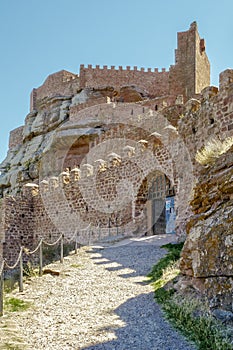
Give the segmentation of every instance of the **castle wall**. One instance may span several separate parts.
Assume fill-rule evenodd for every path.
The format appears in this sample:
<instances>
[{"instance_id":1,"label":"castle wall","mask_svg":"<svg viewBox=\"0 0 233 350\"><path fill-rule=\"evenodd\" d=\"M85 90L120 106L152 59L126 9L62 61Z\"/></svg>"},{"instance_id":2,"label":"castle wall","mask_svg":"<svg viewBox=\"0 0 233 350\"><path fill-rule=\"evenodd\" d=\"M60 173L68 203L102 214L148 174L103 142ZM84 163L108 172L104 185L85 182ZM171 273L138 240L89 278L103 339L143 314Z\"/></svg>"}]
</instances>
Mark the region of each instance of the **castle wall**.
<instances>
[{"instance_id":1,"label":"castle wall","mask_svg":"<svg viewBox=\"0 0 233 350\"><path fill-rule=\"evenodd\" d=\"M4 198L5 205L4 216L4 223L3 221L4 230L3 256L6 260L8 264L13 265L16 261L22 245L30 249L31 249L33 245L33 221L34 217L33 212L34 208L30 200L27 196L21 196L15 198L9 197Z\"/></svg>"},{"instance_id":2,"label":"castle wall","mask_svg":"<svg viewBox=\"0 0 233 350\"><path fill-rule=\"evenodd\" d=\"M101 87L108 86L112 86L116 89L126 85L135 85L143 89L153 96L158 96L167 95L169 92L169 72L164 69L160 72L155 68L153 72L150 68L146 71L143 67L139 71L137 67L123 69L121 66L117 69L113 66L109 69L106 65L101 69L99 66L93 67L90 64L86 69L83 64L80 67L80 88L91 87L96 89Z\"/></svg>"},{"instance_id":3,"label":"castle wall","mask_svg":"<svg viewBox=\"0 0 233 350\"><path fill-rule=\"evenodd\" d=\"M152 145L151 150L159 160L159 164L156 168L146 153L141 155L141 146L139 146L135 155L126 155L121 141L121 148L120 163L116 164L111 160L106 159L106 166L104 170L101 164L95 163L94 157L90 166L94 173L88 173L89 169L81 165L80 177L75 178L72 171L66 175L62 174L57 178L49 178L40 184L39 190L37 185L29 184L24 186L23 193L15 197L8 197L4 198L5 208L5 219L3 232L5 236L4 251L4 256L9 264L13 264L17 258L20 245L33 249L42 237L49 242L53 242L63 233L66 241L71 239L77 231L79 243L87 244L89 240L94 241L109 235L109 228L111 235L122 234L128 235L134 232L141 233L146 232L146 221L145 202L148 195L148 187L143 188L144 193L141 192L141 182L156 169L166 172L172 178L172 170L168 152L159 141L155 150ZM113 126L105 134L100 136L96 143L97 150L96 157L101 157L98 153L98 141L102 146L106 140L112 141L111 137L119 137L124 135L130 138L130 128L123 130ZM138 132L135 128L134 133L135 140L146 135L145 131ZM106 156L115 149L105 149ZM88 231L83 229L92 223L92 228ZM129 182L133 188L128 187ZM120 154L120 148L116 151Z\"/></svg>"},{"instance_id":4,"label":"castle wall","mask_svg":"<svg viewBox=\"0 0 233 350\"><path fill-rule=\"evenodd\" d=\"M58 95L62 96L73 95L79 90L79 79L78 75L72 73L64 70L63 70L56 73L49 75L43 84L43 85L36 89L33 89L31 94L30 101L30 112L38 108L38 103L45 98L54 96Z\"/></svg>"},{"instance_id":5,"label":"castle wall","mask_svg":"<svg viewBox=\"0 0 233 350\"><path fill-rule=\"evenodd\" d=\"M171 94L174 93L183 95L185 102L190 98L200 93L202 89L210 85L210 65L205 50L205 44L204 39L200 39L198 31L196 22L193 22L191 25L189 30L184 32L179 32L177 35L178 48L175 52L175 65L171 66L170 70L169 85L169 90Z\"/></svg>"},{"instance_id":6,"label":"castle wall","mask_svg":"<svg viewBox=\"0 0 233 350\"><path fill-rule=\"evenodd\" d=\"M198 94L206 87L210 85L210 65L205 49L206 51L205 44L205 40L200 38L198 31L196 31L195 36L195 89L194 94Z\"/></svg>"},{"instance_id":7,"label":"castle wall","mask_svg":"<svg viewBox=\"0 0 233 350\"><path fill-rule=\"evenodd\" d=\"M15 129L10 132L9 143L9 149L13 149L15 147L20 146L23 142L23 134L24 126L21 126Z\"/></svg>"},{"instance_id":8,"label":"castle wall","mask_svg":"<svg viewBox=\"0 0 233 350\"><path fill-rule=\"evenodd\" d=\"M233 137L233 70L226 70L220 74L219 91L217 87L207 87L202 92L202 97L201 101L193 100L188 101L184 109L184 116L179 122L179 126L178 130L180 135L184 140L194 164L195 166L195 158L196 152L202 148L207 142L213 139L218 139L223 141L228 137ZM198 171L199 170L198 166L194 170Z\"/></svg>"},{"instance_id":9,"label":"castle wall","mask_svg":"<svg viewBox=\"0 0 233 350\"><path fill-rule=\"evenodd\" d=\"M147 69L127 66L125 70L121 65L117 70L114 65L109 68L106 66L101 67L97 65L97 67L80 65L80 70L79 75L65 71L65 70L49 75L41 87L32 90L30 101L30 111L40 108L40 102L47 97L51 97L57 95L63 96L70 95L74 95L79 89L90 88L98 89L108 86L118 89L123 86L134 85L148 92L151 97L160 97L166 95L172 96L183 95L185 101L189 98L200 92L202 89L210 84L210 69L208 59L205 50L204 40L199 37L196 23L194 22L187 31L178 33L178 47L176 51L175 63L168 71L164 68L159 72L157 67L153 70L150 68Z\"/></svg>"},{"instance_id":10,"label":"castle wall","mask_svg":"<svg viewBox=\"0 0 233 350\"><path fill-rule=\"evenodd\" d=\"M195 39L197 29L195 24L191 24L189 31L182 32L178 33L178 47L176 51L176 61L175 65L176 73L176 77L181 86L183 95L188 97L188 98L192 97L195 93L195 52L196 46L195 48L195 43L196 37ZM169 87L173 90L173 85Z\"/></svg>"}]
</instances>

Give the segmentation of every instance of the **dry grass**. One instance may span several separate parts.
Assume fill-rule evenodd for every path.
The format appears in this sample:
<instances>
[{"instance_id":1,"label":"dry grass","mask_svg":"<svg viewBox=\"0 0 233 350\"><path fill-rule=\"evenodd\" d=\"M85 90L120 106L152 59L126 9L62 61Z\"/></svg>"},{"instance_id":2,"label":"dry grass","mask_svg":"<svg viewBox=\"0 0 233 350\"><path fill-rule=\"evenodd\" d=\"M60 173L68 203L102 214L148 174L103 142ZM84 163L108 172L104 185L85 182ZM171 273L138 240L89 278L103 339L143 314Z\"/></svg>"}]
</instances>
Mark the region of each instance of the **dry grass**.
<instances>
[{"instance_id":1,"label":"dry grass","mask_svg":"<svg viewBox=\"0 0 233 350\"><path fill-rule=\"evenodd\" d=\"M197 150L196 158L195 156L196 161L202 165L209 165L214 163L219 157L220 156L225 153L232 147L233 143L233 137L229 137L224 140L225 141L221 141L218 139L214 139L214 138L208 141L205 146L198 151Z\"/></svg>"}]
</instances>

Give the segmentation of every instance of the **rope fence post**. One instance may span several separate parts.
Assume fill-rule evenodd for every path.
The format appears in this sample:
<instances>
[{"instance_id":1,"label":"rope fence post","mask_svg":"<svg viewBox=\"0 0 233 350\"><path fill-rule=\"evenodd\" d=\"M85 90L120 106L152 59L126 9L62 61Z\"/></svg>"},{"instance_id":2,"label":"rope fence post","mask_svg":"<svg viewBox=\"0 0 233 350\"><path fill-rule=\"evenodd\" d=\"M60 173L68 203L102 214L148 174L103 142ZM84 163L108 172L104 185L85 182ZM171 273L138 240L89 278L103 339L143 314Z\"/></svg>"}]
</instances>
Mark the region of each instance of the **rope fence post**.
<instances>
[{"instance_id":1,"label":"rope fence post","mask_svg":"<svg viewBox=\"0 0 233 350\"><path fill-rule=\"evenodd\" d=\"M109 238L111 235L111 220L109 217L108 224Z\"/></svg>"},{"instance_id":2,"label":"rope fence post","mask_svg":"<svg viewBox=\"0 0 233 350\"><path fill-rule=\"evenodd\" d=\"M19 269L19 292L23 292L23 252L22 248L20 254Z\"/></svg>"},{"instance_id":3,"label":"rope fence post","mask_svg":"<svg viewBox=\"0 0 233 350\"><path fill-rule=\"evenodd\" d=\"M2 261L2 263L0 267L0 316L3 316L3 301L4 285L3 271L4 265L4 261Z\"/></svg>"},{"instance_id":4,"label":"rope fence post","mask_svg":"<svg viewBox=\"0 0 233 350\"><path fill-rule=\"evenodd\" d=\"M90 246L91 238L91 227L89 227L88 234L88 246Z\"/></svg>"},{"instance_id":5,"label":"rope fence post","mask_svg":"<svg viewBox=\"0 0 233 350\"><path fill-rule=\"evenodd\" d=\"M77 240L78 236L77 238L78 234L78 232L76 232L75 237L75 254L77 254L78 250L78 238Z\"/></svg>"},{"instance_id":6,"label":"rope fence post","mask_svg":"<svg viewBox=\"0 0 233 350\"><path fill-rule=\"evenodd\" d=\"M118 217L116 215L115 221L116 225L116 229L117 237L119 235L119 231L118 222Z\"/></svg>"},{"instance_id":7,"label":"rope fence post","mask_svg":"<svg viewBox=\"0 0 233 350\"><path fill-rule=\"evenodd\" d=\"M19 292L23 292L23 253L24 251L26 255L30 255L34 254L39 248L39 276L42 276L43 272L43 243L46 245L50 246L54 246L55 245L61 240L60 247L60 262L63 263L64 261L64 234L63 234L53 243L49 243L41 239L39 244L38 245L33 251L29 251L28 249L21 246L20 252L16 261L14 265L13 266L9 266L7 262L8 261L2 260L2 261L0 265L0 316L4 315L3 314L3 298L4 290L3 292L4 286L4 264L8 269L13 270L19 265ZM76 231L75 234L72 239L72 241L75 236L75 252L77 255L78 249L78 231ZM87 227L90 228L89 231L89 239L90 241L91 228L91 224Z\"/></svg>"},{"instance_id":8,"label":"rope fence post","mask_svg":"<svg viewBox=\"0 0 233 350\"><path fill-rule=\"evenodd\" d=\"M64 261L64 236L62 233L61 237L60 252L60 263L63 263Z\"/></svg>"},{"instance_id":9,"label":"rope fence post","mask_svg":"<svg viewBox=\"0 0 233 350\"><path fill-rule=\"evenodd\" d=\"M101 227L99 223L98 228L99 233L98 231L99 240L101 236Z\"/></svg>"},{"instance_id":10,"label":"rope fence post","mask_svg":"<svg viewBox=\"0 0 233 350\"><path fill-rule=\"evenodd\" d=\"M39 276L42 276L43 272L43 240L41 240L39 250Z\"/></svg>"}]
</instances>

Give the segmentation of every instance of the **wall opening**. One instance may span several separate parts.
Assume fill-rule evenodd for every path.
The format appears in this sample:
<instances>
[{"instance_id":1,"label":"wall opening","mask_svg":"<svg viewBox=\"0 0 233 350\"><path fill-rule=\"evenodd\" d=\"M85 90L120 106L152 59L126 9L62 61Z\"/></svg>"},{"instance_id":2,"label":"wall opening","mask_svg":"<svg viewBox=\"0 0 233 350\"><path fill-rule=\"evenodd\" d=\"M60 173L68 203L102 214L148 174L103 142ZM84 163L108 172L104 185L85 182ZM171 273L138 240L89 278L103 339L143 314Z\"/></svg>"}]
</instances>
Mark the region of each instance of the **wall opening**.
<instances>
[{"instance_id":1,"label":"wall opening","mask_svg":"<svg viewBox=\"0 0 233 350\"><path fill-rule=\"evenodd\" d=\"M175 233L175 222L176 218L175 211L175 192L174 187L168 177L164 174L158 171L154 171L145 178L142 183L139 189L137 197L136 206L136 217L142 209L146 218L147 226L146 235L155 235L164 234Z\"/></svg>"}]
</instances>

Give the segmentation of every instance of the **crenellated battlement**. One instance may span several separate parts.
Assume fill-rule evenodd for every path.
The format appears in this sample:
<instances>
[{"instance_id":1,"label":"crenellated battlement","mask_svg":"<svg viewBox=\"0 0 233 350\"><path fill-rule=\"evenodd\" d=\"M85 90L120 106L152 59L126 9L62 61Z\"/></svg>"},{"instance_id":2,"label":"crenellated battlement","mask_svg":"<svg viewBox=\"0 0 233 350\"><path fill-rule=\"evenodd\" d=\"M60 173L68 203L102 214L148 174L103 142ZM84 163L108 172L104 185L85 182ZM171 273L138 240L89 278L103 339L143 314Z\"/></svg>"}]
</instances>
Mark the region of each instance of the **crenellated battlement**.
<instances>
[{"instance_id":1,"label":"crenellated battlement","mask_svg":"<svg viewBox=\"0 0 233 350\"><path fill-rule=\"evenodd\" d=\"M133 85L139 87L147 92L153 96L161 96L169 93L169 72L164 67L160 72L158 68L139 68L136 66L133 67L127 66L124 68L121 66L118 67L112 66L109 67L105 65L102 68L98 65L94 66L90 65L86 66L82 65L80 67L80 88L83 89L87 87L91 87L96 89L101 88L105 86L112 86L116 89L120 89L122 86Z\"/></svg>"},{"instance_id":2,"label":"crenellated battlement","mask_svg":"<svg viewBox=\"0 0 233 350\"><path fill-rule=\"evenodd\" d=\"M126 66L124 69L123 66L111 66L103 65L102 67L99 65L94 65L89 64L86 66L83 64L80 65L80 70L84 69L86 70L105 71L125 71L123 72L132 71L154 73L160 73L168 71L165 69L167 68L161 68L161 70L158 69L160 68L148 68L140 67L140 68L136 66L130 67L132 66Z\"/></svg>"},{"instance_id":3,"label":"crenellated battlement","mask_svg":"<svg viewBox=\"0 0 233 350\"><path fill-rule=\"evenodd\" d=\"M76 74L63 70L48 76L43 85L36 89L33 89L31 95L31 111L40 107L39 102L45 98L57 95L61 96L74 95L79 90L90 88L98 89L108 86L118 89L124 86L135 86L143 90L149 94L151 98L157 98L161 96L168 95L172 96L177 95L182 95L185 102L190 98L199 93L202 89L210 84L210 65L205 50L205 40L200 38L196 23L192 23L189 30L178 33L178 46L175 52L175 63L168 68L148 68L133 66L113 66L87 65L81 64L79 74Z\"/></svg>"}]
</instances>

